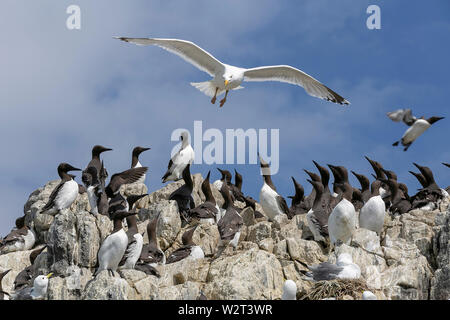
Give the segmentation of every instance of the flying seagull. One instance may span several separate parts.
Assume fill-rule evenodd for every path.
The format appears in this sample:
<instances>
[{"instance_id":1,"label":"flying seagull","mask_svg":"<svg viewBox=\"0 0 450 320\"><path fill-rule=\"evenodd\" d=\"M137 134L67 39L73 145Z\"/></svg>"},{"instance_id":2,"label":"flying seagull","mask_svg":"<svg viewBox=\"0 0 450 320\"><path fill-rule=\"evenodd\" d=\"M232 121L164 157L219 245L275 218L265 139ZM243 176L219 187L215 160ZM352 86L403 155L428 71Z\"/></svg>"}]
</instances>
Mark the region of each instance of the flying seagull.
<instances>
[{"instance_id":1,"label":"flying seagull","mask_svg":"<svg viewBox=\"0 0 450 320\"><path fill-rule=\"evenodd\" d=\"M205 94L212 97L211 101L214 105L217 96L225 92L225 96L220 102L220 107L222 107L226 101L229 90L233 90L242 89L241 84L244 81L278 81L298 85L304 88L309 95L343 105L351 104L348 101L335 92L324 85L314 78L300 70L290 66L286 65L265 66L247 69L224 64L218 60L209 53L192 42L178 39L142 38L114 37L123 41L133 43L137 45L155 45L160 47L179 56L199 69L209 74L213 79L209 81L191 84Z\"/></svg>"}]
</instances>

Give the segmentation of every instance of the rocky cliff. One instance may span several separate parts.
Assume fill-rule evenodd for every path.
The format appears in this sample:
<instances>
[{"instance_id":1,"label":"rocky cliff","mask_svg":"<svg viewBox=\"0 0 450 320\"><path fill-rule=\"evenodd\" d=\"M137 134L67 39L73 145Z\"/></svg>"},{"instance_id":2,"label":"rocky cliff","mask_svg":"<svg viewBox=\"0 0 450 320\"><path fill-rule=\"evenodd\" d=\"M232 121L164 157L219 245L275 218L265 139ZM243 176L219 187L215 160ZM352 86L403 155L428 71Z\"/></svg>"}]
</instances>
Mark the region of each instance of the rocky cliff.
<instances>
[{"instance_id":1,"label":"rocky cliff","mask_svg":"<svg viewBox=\"0 0 450 320\"><path fill-rule=\"evenodd\" d=\"M93 275L97 264L97 252L103 240L112 231L112 222L105 216L94 216L89 213L89 205L86 194L79 195L68 212L59 214L55 217L39 213L58 181L51 181L31 194L24 207L27 225L33 227L38 240L35 248L47 244L47 248L36 259L32 267L33 275L44 274L51 271L56 275L50 278L47 299L197 299L202 292L208 299L280 299L284 280L290 279L296 282L299 298L307 296L314 284L302 279L306 266L326 261L335 262L337 253L346 252L351 254L354 262L360 266L365 285L380 299L450 299L450 198L445 199L435 211L415 210L397 217L386 215L384 229L380 236L373 232L363 229L357 229L350 246L342 245L337 248L335 253L330 254L313 240L304 215L295 216L292 220L282 217L273 222L262 219L256 220L251 208L246 208L242 213L245 224L241 233L240 244L235 252L230 246L218 259L211 259L219 242L219 233L216 225L202 224L195 231L193 239L205 251L205 258L197 261L184 260L157 268L161 277L149 276L138 270L123 270L121 278L117 273L113 278L104 270L95 279ZM180 186L183 182L176 182L150 194L139 201L138 228L143 234L150 219L160 213L156 232L160 246L167 256L181 246L181 236L188 226L182 227L176 202L167 200L171 192ZM0 272L12 268L3 281L3 289L8 292L13 291L13 283L18 273L30 265L29 256L31 251L21 251L0 255ZM200 188L202 177L197 173L193 176L194 184L193 199L198 206L205 198ZM145 184L132 184L123 189L124 194L140 194L148 192ZM224 202L218 190L211 186L220 206ZM351 298L360 299L362 292L357 293ZM144 243L149 241L144 233ZM235 204L243 208L242 203Z\"/></svg>"}]
</instances>

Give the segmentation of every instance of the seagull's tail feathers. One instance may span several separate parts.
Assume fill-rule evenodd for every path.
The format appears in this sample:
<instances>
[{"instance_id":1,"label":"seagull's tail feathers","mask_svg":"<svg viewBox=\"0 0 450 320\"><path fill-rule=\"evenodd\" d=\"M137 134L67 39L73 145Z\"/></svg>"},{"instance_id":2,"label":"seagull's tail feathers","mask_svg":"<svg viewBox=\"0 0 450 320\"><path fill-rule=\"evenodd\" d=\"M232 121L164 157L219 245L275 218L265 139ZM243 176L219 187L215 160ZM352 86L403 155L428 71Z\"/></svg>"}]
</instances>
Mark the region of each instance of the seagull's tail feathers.
<instances>
[{"instance_id":1,"label":"seagull's tail feathers","mask_svg":"<svg viewBox=\"0 0 450 320\"><path fill-rule=\"evenodd\" d=\"M204 82L195 83L193 82L190 84L202 92L206 95L210 97L213 97L216 91L216 88L212 81L206 81ZM219 89L217 92L217 96L218 96L225 91Z\"/></svg>"}]
</instances>

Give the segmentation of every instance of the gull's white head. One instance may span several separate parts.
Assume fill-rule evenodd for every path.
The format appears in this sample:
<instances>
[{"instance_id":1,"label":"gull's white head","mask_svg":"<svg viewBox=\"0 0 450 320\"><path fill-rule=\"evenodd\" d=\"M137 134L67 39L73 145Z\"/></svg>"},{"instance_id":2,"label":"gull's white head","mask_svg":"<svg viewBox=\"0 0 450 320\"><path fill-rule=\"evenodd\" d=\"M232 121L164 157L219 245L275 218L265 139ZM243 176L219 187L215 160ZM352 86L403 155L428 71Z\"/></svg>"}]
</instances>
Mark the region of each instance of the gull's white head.
<instances>
[{"instance_id":1,"label":"gull's white head","mask_svg":"<svg viewBox=\"0 0 450 320\"><path fill-rule=\"evenodd\" d=\"M341 266L343 266L353 264L352 256L348 253L343 253L339 255L337 259L336 265Z\"/></svg>"},{"instance_id":2,"label":"gull's white head","mask_svg":"<svg viewBox=\"0 0 450 320\"><path fill-rule=\"evenodd\" d=\"M43 275L37 276L34 281L33 284L33 291L32 295L36 297L45 295L47 291L49 279L52 275L52 273L49 273L49 274L45 276Z\"/></svg>"},{"instance_id":3,"label":"gull's white head","mask_svg":"<svg viewBox=\"0 0 450 320\"><path fill-rule=\"evenodd\" d=\"M225 72L223 76L225 86L234 87L236 87L242 82L243 78L243 74L242 69L231 66L227 66Z\"/></svg>"},{"instance_id":4,"label":"gull's white head","mask_svg":"<svg viewBox=\"0 0 450 320\"><path fill-rule=\"evenodd\" d=\"M364 291L362 295L362 300L377 300L377 297L370 291Z\"/></svg>"},{"instance_id":5,"label":"gull's white head","mask_svg":"<svg viewBox=\"0 0 450 320\"><path fill-rule=\"evenodd\" d=\"M297 287L294 281L290 280L286 280L283 287L282 300L296 300Z\"/></svg>"}]
</instances>

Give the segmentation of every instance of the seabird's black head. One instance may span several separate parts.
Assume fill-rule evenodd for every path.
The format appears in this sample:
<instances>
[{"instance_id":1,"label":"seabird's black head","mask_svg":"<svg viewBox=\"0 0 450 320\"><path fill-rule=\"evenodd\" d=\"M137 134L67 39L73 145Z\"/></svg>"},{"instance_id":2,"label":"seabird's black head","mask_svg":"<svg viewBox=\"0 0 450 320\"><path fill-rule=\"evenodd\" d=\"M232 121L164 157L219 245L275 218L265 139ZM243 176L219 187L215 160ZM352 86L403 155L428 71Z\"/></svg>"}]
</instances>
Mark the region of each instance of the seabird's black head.
<instances>
[{"instance_id":1,"label":"seabird's black head","mask_svg":"<svg viewBox=\"0 0 450 320\"><path fill-rule=\"evenodd\" d=\"M234 169L235 173L235 185L241 192L242 187L243 179L242 175L237 172L236 169Z\"/></svg>"},{"instance_id":2,"label":"seabird's black head","mask_svg":"<svg viewBox=\"0 0 450 320\"><path fill-rule=\"evenodd\" d=\"M246 207L250 207L254 210L256 210L256 201L251 197L249 196L244 198L246 205Z\"/></svg>"},{"instance_id":3,"label":"seabird's black head","mask_svg":"<svg viewBox=\"0 0 450 320\"><path fill-rule=\"evenodd\" d=\"M305 169L303 169L305 173L307 173L310 178L314 181L322 182L321 181L321 180L320 176L315 173L312 172Z\"/></svg>"},{"instance_id":4,"label":"seabird's black head","mask_svg":"<svg viewBox=\"0 0 450 320\"><path fill-rule=\"evenodd\" d=\"M201 188L202 191L205 196L206 200L207 201L215 204L216 202L211 190L210 183L210 171L208 171L208 173L206 177L202 183Z\"/></svg>"},{"instance_id":5,"label":"seabird's black head","mask_svg":"<svg viewBox=\"0 0 450 320\"><path fill-rule=\"evenodd\" d=\"M365 157L367 161L368 159L368 161L371 165L376 174L377 178L382 178L384 179L386 177L383 171L382 170L383 167L382 166L380 163L374 160L372 160L366 156Z\"/></svg>"},{"instance_id":6,"label":"seabird's black head","mask_svg":"<svg viewBox=\"0 0 450 320\"><path fill-rule=\"evenodd\" d=\"M329 171L324 167L320 165L315 161L313 159L313 162L316 167L319 171L321 176L322 183L326 186L328 185L330 176Z\"/></svg>"},{"instance_id":7,"label":"seabird's black head","mask_svg":"<svg viewBox=\"0 0 450 320\"><path fill-rule=\"evenodd\" d=\"M316 191L317 194L322 194L324 191L324 187L320 180L319 181L307 179L307 180L313 187Z\"/></svg>"},{"instance_id":8,"label":"seabird's black head","mask_svg":"<svg viewBox=\"0 0 450 320\"><path fill-rule=\"evenodd\" d=\"M148 195L149 194L142 194L140 195L131 195L127 197L127 202L129 206L129 210L131 210L133 207L134 203L135 203L142 198Z\"/></svg>"},{"instance_id":9,"label":"seabird's black head","mask_svg":"<svg viewBox=\"0 0 450 320\"><path fill-rule=\"evenodd\" d=\"M361 186L362 190L364 190L369 189L370 185L370 181L369 180L365 175L356 173L357 172L352 171L351 172L358 180Z\"/></svg>"},{"instance_id":10,"label":"seabird's black head","mask_svg":"<svg viewBox=\"0 0 450 320\"><path fill-rule=\"evenodd\" d=\"M420 171L426 180L429 185L433 183L435 183L434 177L432 172L430 168L429 167L421 166L416 163L413 163Z\"/></svg>"},{"instance_id":11,"label":"seabird's black head","mask_svg":"<svg viewBox=\"0 0 450 320\"><path fill-rule=\"evenodd\" d=\"M232 177L231 172L230 172L227 170L223 170L219 168L216 169L222 174L221 180L224 181L228 182L226 183L231 183L231 181Z\"/></svg>"},{"instance_id":12,"label":"seabird's black head","mask_svg":"<svg viewBox=\"0 0 450 320\"><path fill-rule=\"evenodd\" d=\"M304 189L302 185L296 181L294 177L291 177L292 180L294 185L295 191L295 196L291 198L293 199L297 199L295 200L299 201L303 200L304 196Z\"/></svg>"},{"instance_id":13,"label":"seabird's black head","mask_svg":"<svg viewBox=\"0 0 450 320\"><path fill-rule=\"evenodd\" d=\"M17 218L15 222L16 228L19 229L23 228L25 225L25 216L24 216Z\"/></svg>"},{"instance_id":14,"label":"seabird's black head","mask_svg":"<svg viewBox=\"0 0 450 320\"><path fill-rule=\"evenodd\" d=\"M70 171L81 171L81 169L77 168L74 167L67 163L60 163L58 167L58 172L62 172L66 173Z\"/></svg>"},{"instance_id":15,"label":"seabird's black head","mask_svg":"<svg viewBox=\"0 0 450 320\"><path fill-rule=\"evenodd\" d=\"M195 245L195 244L192 240L193 235L198 225L195 226L189 230L188 230L184 233L182 237L182 241L183 245L187 246L188 245Z\"/></svg>"},{"instance_id":16,"label":"seabird's black head","mask_svg":"<svg viewBox=\"0 0 450 320\"><path fill-rule=\"evenodd\" d=\"M100 154L104 152L113 150L114 149L104 147L104 146L99 145L95 145L92 150L92 158L98 158Z\"/></svg>"},{"instance_id":17,"label":"seabird's black head","mask_svg":"<svg viewBox=\"0 0 450 320\"><path fill-rule=\"evenodd\" d=\"M152 148L147 148L138 146L134 148L132 152L132 156L136 156L137 157L143 152L151 149Z\"/></svg>"},{"instance_id":18,"label":"seabird's black head","mask_svg":"<svg viewBox=\"0 0 450 320\"><path fill-rule=\"evenodd\" d=\"M387 170L383 168L380 169L386 174L386 175L388 179L392 179L397 181L397 176L395 172Z\"/></svg>"},{"instance_id":19,"label":"seabird's black head","mask_svg":"<svg viewBox=\"0 0 450 320\"><path fill-rule=\"evenodd\" d=\"M410 174L414 175L424 189L425 188L429 185L428 184L424 176L420 173L412 172L414 171L409 171Z\"/></svg>"},{"instance_id":20,"label":"seabird's black head","mask_svg":"<svg viewBox=\"0 0 450 320\"><path fill-rule=\"evenodd\" d=\"M430 123L430 125L437 122L438 121L443 119L446 117L438 117L432 116L434 117L431 117L428 119L427 120L428 123Z\"/></svg>"}]
</instances>

